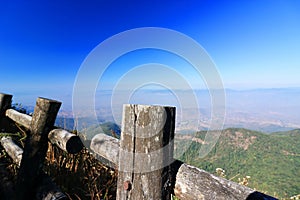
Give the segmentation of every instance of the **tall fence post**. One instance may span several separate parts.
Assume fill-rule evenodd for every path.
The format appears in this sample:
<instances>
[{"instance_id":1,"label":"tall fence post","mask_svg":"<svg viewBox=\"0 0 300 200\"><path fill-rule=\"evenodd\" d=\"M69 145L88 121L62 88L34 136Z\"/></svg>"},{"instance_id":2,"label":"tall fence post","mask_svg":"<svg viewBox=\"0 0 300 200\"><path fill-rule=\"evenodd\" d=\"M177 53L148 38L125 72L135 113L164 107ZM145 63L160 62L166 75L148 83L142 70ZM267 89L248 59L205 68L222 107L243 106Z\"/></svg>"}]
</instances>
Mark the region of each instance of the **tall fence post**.
<instances>
[{"instance_id":1,"label":"tall fence post","mask_svg":"<svg viewBox=\"0 0 300 200\"><path fill-rule=\"evenodd\" d=\"M10 178L9 172L7 171L6 166L0 166L0 184L1 182L0 191L0 199L6 200L13 199L15 198L14 193L14 186L13 182ZM5 131L6 131L8 124L7 120L5 117L5 111L11 107L12 97L12 95L1 93L0 94L0 132Z\"/></svg>"},{"instance_id":2,"label":"tall fence post","mask_svg":"<svg viewBox=\"0 0 300 200\"><path fill-rule=\"evenodd\" d=\"M172 177L170 164L172 163L173 159L175 118L175 107L150 106L140 105L124 105L123 110L122 129L119 154L119 170L117 188L117 200L133 200L164 199L169 200L171 197L171 179Z\"/></svg>"},{"instance_id":3,"label":"tall fence post","mask_svg":"<svg viewBox=\"0 0 300 200\"><path fill-rule=\"evenodd\" d=\"M0 191L0 198L3 199L7 199L14 198L13 195L13 182L8 178L9 176L9 174L4 166L1 166L0 169L0 180L1 184ZM12 95L1 93L0 92L0 132L4 130L1 130L4 126L5 114L5 111L11 107L12 97Z\"/></svg>"},{"instance_id":4,"label":"tall fence post","mask_svg":"<svg viewBox=\"0 0 300 200\"><path fill-rule=\"evenodd\" d=\"M61 105L61 102L43 98L38 98L36 104L32 118L30 130L30 134L27 136L23 155L17 180L17 199L33 199L34 197L36 187L42 179L41 178L43 164L45 160L46 154L48 147L48 134L53 127L58 112Z\"/></svg>"}]
</instances>

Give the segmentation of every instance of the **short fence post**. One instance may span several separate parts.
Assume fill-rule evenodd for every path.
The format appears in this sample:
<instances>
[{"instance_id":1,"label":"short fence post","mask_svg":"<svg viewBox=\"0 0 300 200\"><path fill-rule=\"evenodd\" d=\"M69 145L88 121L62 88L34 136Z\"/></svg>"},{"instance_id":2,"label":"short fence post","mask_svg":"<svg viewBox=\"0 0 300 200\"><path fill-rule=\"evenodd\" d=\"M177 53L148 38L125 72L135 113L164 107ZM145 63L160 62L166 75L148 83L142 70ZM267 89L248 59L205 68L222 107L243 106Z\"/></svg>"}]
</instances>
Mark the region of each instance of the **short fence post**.
<instances>
[{"instance_id":1,"label":"short fence post","mask_svg":"<svg viewBox=\"0 0 300 200\"><path fill-rule=\"evenodd\" d=\"M0 129L1 127L0 131L0 132L4 130L1 130L5 125L3 124L5 124L4 119L5 115L5 111L11 107L12 97L12 95L0 93Z\"/></svg>"},{"instance_id":2,"label":"short fence post","mask_svg":"<svg viewBox=\"0 0 300 200\"><path fill-rule=\"evenodd\" d=\"M24 152L22 158L19 172L17 180L17 199L30 199L34 198L35 190L37 185L41 179L42 169L48 147L48 134L53 127L59 109L61 105L61 102L43 98L38 98L35 106L30 129L31 133L27 136L25 144Z\"/></svg>"},{"instance_id":3,"label":"short fence post","mask_svg":"<svg viewBox=\"0 0 300 200\"><path fill-rule=\"evenodd\" d=\"M11 106L12 99L12 95L0 93L0 112L1 118L2 116L6 110L10 108Z\"/></svg>"},{"instance_id":4,"label":"short fence post","mask_svg":"<svg viewBox=\"0 0 300 200\"><path fill-rule=\"evenodd\" d=\"M121 136L119 156L119 169L117 189L117 200L133 200L164 199L169 200L171 197L171 187L170 189L172 175L170 165L173 161L173 155L174 145L173 141L174 137L175 117L175 107L150 106L138 105L124 105L123 110L122 132Z\"/></svg>"}]
</instances>

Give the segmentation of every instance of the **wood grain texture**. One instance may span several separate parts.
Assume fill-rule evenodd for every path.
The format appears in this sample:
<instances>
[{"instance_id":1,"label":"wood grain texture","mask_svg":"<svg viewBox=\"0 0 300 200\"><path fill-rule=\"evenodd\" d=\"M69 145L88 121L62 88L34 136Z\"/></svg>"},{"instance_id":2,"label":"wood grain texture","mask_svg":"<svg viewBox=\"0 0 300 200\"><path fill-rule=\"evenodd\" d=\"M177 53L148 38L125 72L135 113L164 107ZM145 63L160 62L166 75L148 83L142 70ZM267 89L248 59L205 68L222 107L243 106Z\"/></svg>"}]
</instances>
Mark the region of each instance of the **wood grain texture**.
<instances>
[{"instance_id":1,"label":"wood grain texture","mask_svg":"<svg viewBox=\"0 0 300 200\"><path fill-rule=\"evenodd\" d=\"M40 182L37 187L35 195L36 199L47 200L58 200L67 199L66 195L58 188L56 184L52 181L50 177L44 173L42 173L40 178ZM16 163L19 168L20 164L20 163L22 159L23 149L16 144L14 142L11 137L2 137L0 141L2 146L8 154L12 159L14 163ZM8 191L15 186L8 182L7 184L13 185L9 188L8 189L6 185L6 189L8 193L7 198L8 199L15 199L14 195ZM4 178L5 184L6 182Z\"/></svg>"},{"instance_id":2,"label":"wood grain texture","mask_svg":"<svg viewBox=\"0 0 300 200\"><path fill-rule=\"evenodd\" d=\"M32 117L26 114L22 113L19 112L13 109L8 109L7 111L6 109L5 115L12 120L17 123L23 126L28 129L30 129Z\"/></svg>"},{"instance_id":3,"label":"wood grain texture","mask_svg":"<svg viewBox=\"0 0 300 200\"><path fill-rule=\"evenodd\" d=\"M7 153L19 167L22 159L23 149L13 142L13 141L11 137L4 137L0 139L1 144Z\"/></svg>"},{"instance_id":4,"label":"wood grain texture","mask_svg":"<svg viewBox=\"0 0 300 200\"><path fill-rule=\"evenodd\" d=\"M48 138L51 143L56 145L63 150L74 155L82 150L84 146L81 140L78 136L63 129L58 128L53 126L54 130L53 128L49 133ZM29 130L31 126L32 117L26 114L21 113L13 109L7 109L5 113L8 118L21 125Z\"/></svg>"},{"instance_id":5,"label":"wood grain texture","mask_svg":"<svg viewBox=\"0 0 300 200\"><path fill-rule=\"evenodd\" d=\"M269 196L254 190L242 185L236 183L229 180L218 177L198 168L188 165L175 159L171 166L172 167L171 172L173 177L171 180L171 185L175 195L179 197L183 200L195 200L202 199L209 200L214 199L219 200L223 199L230 200L234 199L247 200L276 200L276 198ZM93 149L98 155L107 159L114 163L118 168L118 163L117 161L119 157L118 146L119 148L119 140L110 136L105 135L104 137L100 136L98 141L93 145L98 147ZM110 150L113 151L107 154L106 150ZM101 144L105 144L106 147L101 146Z\"/></svg>"},{"instance_id":6,"label":"wood grain texture","mask_svg":"<svg viewBox=\"0 0 300 200\"><path fill-rule=\"evenodd\" d=\"M218 177L198 168L186 164L182 164L179 169L176 176L176 182L174 192L176 196L183 200L238 200L275 200L276 198L271 197L258 192L254 190L234 182Z\"/></svg>"},{"instance_id":7,"label":"wood grain texture","mask_svg":"<svg viewBox=\"0 0 300 200\"><path fill-rule=\"evenodd\" d=\"M84 146L79 136L78 136L63 129L54 129L50 131L48 137L51 143L56 145L61 149L71 154L75 154L79 152L83 149Z\"/></svg>"},{"instance_id":8,"label":"wood grain texture","mask_svg":"<svg viewBox=\"0 0 300 200\"><path fill-rule=\"evenodd\" d=\"M110 136L100 133L93 137L93 138L90 145L91 150L95 152L98 155L102 157L110 162L114 163L114 165L117 165L119 160L119 140Z\"/></svg>"},{"instance_id":9,"label":"wood grain texture","mask_svg":"<svg viewBox=\"0 0 300 200\"><path fill-rule=\"evenodd\" d=\"M31 199L35 196L37 186L40 181L40 177L43 172L42 171L43 165L48 147L48 134L53 127L58 111L62 103L53 100L42 98L38 98L36 104L32 118L31 123L30 129L30 133L26 139L24 151L17 180L17 187L18 192L17 197L19 199Z\"/></svg>"},{"instance_id":10,"label":"wood grain texture","mask_svg":"<svg viewBox=\"0 0 300 200\"><path fill-rule=\"evenodd\" d=\"M132 200L155 199L170 199L170 190L167 186L171 178L170 169L169 165L172 161L173 157L173 144L175 121L175 108L171 107L136 105L124 105L123 112L122 131L121 136L119 156L119 169L117 191L117 200L123 200L128 199ZM129 189L123 189L129 183L130 185Z\"/></svg>"}]
</instances>

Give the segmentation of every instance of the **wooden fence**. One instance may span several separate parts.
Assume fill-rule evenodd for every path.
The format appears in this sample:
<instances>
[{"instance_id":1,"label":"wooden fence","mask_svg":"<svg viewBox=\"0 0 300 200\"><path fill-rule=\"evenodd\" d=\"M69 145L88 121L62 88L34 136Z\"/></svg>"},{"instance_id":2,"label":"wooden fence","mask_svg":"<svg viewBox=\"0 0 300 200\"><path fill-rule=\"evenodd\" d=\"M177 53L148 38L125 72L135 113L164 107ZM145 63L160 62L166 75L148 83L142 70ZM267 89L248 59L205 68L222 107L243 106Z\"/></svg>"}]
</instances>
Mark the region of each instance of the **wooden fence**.
<instances>
[{"instance_id":1,"label":"wooden fence","mask_svg":"<svg viewBox=\"0 0 300 200\"><path fill-rule=\"evenodd\" d=\"M181 200L214 200L272 200L276 199L234 182L216 176L205 171L189 165L173 158L175 118L175 107L136 105L124 105L123 112L121 140L100 133L92 139L90 149L99 156L118 167L117 200L142 200L171 199L171 194L175 194ZM65 130L53 126L61 103L50 99L38 98L32 117L11 109L12 95L0 94L0 131L7 120L11 120L28 129L29 133L26 139L24 150L14 143L10 137L1 137L1 143L8 155L20 166L16 183L15 185L6 178L7 171L0 167L0 189L6 193L1 195L7 199L42 199L46 200L67 199L66 195L60 190L42 170L49 141L69 153L78 153L84 147L79 137Z\"/></svg>"}]
</instances>

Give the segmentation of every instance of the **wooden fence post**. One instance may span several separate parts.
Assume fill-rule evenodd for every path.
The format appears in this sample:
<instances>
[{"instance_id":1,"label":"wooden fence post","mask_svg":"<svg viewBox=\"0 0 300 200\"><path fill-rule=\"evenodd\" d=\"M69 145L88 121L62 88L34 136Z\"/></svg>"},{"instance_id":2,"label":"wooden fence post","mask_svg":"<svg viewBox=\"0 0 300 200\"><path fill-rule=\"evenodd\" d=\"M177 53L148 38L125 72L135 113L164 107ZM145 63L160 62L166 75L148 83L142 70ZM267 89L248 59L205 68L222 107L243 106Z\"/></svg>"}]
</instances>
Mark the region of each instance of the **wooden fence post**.
<instances>
[{"instance_id":1,"label":"wooden fence post","mask_svg":"<svg viewBox=\"0 0 300 200\"><path fill-rule=\"evenodd\" d=\"M0 112L1 116L4 115L4 112L11 107L12 97L12 95L0 93Z\"/></svg>"},{"instance_id":2,"label":"wooden fence post","mask_svg":"<svg viewBox=\"0 0 300 200\"><path fill-rule=\"evenodd\" d=\"M151 199L155 200L160 199L164 199L169 200L171 197L171 187L172 177L170 164L172 163L173 159L175 116L175 107L150 106L138 105L124 105L123 109L122 130L119 155L119 170L117 188L117 200L146 200Z\"/></svg>"},{"instance_id":3,"label":"wooden fence post","mask_svg":"<svg viewBox=\"0 0 300 200\"><path fill-rule=\"evenodd\" d=\"M0 191L0 198L5 200L7 199L14 198L13 194L13 182L7 177L9 177L9 173L8 172L4 166L1 166L0 169L0 180L1 184ZM5 111L11 107L12 97L12 95L1 93L0 92L0 132L4 131L2 130L1 130L4 126L4 121Z\"/></svg>"},{"instance_id":4,"label":"wooden fence post","mask_svg":"<svg viewBox=\"0 0 300 200\"><path fill-rule=\"evenodd\" d=\"M1 129L6 126L5 123L5 118L4 120L5 115L5 111L11 107L12 97L12 95L1 93L0 94L0 127ZM0 132L2 131L4 130L0 130Z\"/></svg>"},{"instance_id":5,"label":"wooden fence post","mask_svg":"<svg viewBox=\"0 0 300 200\"><path fill-rule=\"evenodd\" d=\"M38 98L36 104L32 118L31 123L30 131L31 133L27 136L23 155L17 180L17 199L33 199L35 193L36 187L39 183L41 179L42 169L48 147L48 134L53 127L59 109L61 105L61 102L43 98Z\"/></svg>"},{"instance_id":6,"label":"wooden fence post","mask_svg":"<svg viewBox=\"0 0 300 200\"><path fill-rule=\"evenodd\" d=\"M8 200L15 199L14 195L15 193L13 181L10 178L10 174L7 169L6 166L2 165L0 165L0 184L1 182L0 189L0 199L3 200Z\"/></svg>"}]
</instances>

